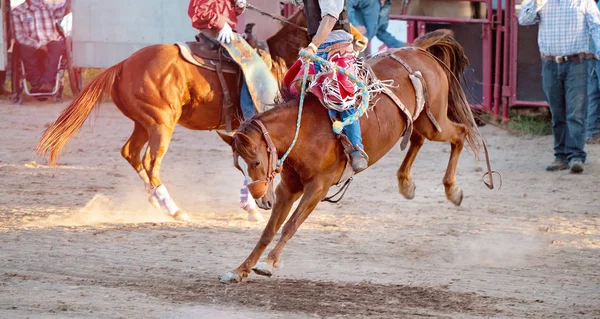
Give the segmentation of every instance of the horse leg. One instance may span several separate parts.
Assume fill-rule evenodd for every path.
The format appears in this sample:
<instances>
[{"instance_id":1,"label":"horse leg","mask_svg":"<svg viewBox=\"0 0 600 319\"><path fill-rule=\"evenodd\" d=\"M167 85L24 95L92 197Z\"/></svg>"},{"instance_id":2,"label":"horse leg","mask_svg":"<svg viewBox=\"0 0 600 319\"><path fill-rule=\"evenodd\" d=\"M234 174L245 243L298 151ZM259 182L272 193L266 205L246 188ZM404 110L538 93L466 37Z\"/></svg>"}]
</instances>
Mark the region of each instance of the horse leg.
<instances>
[{"instance_id":1,"label":"horse leg","mask_svg":"<svg viewBox=\"0 0 600 319\"><path fill-rule=\"evenodd\" d=\"M269 219L258 242L250 254L242 264L234 270L227 273L219 278L222 283L238 283L244 278L248 276L254 266L266 248L271 243L277 232L287 217L294 203L302 194L300 182L291 180L285 169L282 173L282 180L275 190L276 197L275 202Z\"/></svg>"},{"instance_id":2,"label":"horse leg","mask_svg":"<svg viewBox=\"0 0 600 319\"><path fill-rule=\"evenodd\" d=\"M147 153L144 158L144 162L148 161L149 170L148 171L149 178L153 191L153 195L159 203L161 210L176 219L181 220L186 220L189 218L187 214L179 208L169 194L165 185L161 182L159 174L162 160L167 151L172 137L173 129L164 125L155 125L149 129L149 141Z\"/></svg>"},{"instance_id":3,"label":"horse leg","mask_svg":"<svg viewBox=\"0 0 600 319\"><path fill-rule=\"evenodd\" d=\"M411 142L409 148L405 157L400 167L397 172L398 186L399 192L407 199L413 199L415 195L415 191L416 187L412 178L411 168L418 153L420 149L424 142L424 137L414 130L411 136Z\"/></svg>"},{"instance_id":4,"label":"horse leg","mask_svg":"<svg viewBox=\"0 0 600 319\"><path fill-rule=\"evenodd\" d=\"M445 192L447 199L459 207L463 198L463 192L461 188L455 185L456 177L456 170L460 154L463 148L466 137L469 129L466 125L455 123L446 118L442 121L438 121L441 128L441 132L433 132L432 129L430 134L426 134L427 138L434 141L446 142L450 142L451 146L451 151L447 168L443 181Z\"/></svg>"},{"instance_id":5,"label":"horse leg","mask_svg":"<svg viewBox=\"0 0 600 319\"><path fill-rule=\"evenodd\" d=\"M270 252L265 260L260 262L254 267L252 269L256 274L270 277L272 274L274 265L278 263L282 251L285 245L292 237L301 225L312 212L317 205L327 194L328 188L320 184L307 185L303 196L298 206L283 228L282 234L275 248Z\"/></svg>"},{"instance_id":6,"label":"horse leg","mask_svg":"<svg viewBox=\"0 0 600 319\"><path fill-rule=\"evenodd\" d=\"M144 146L149 139L148 135L146 131L139 123L135 122L134 125L134 129L128 141L124 145L121 150L121 154L124 159L128 161L128 162L138 174L144 183L146 191L150 194L152 194L152 188L147 172L143 166L140 158L140 154Z\"/></svg>"}]
</instances>

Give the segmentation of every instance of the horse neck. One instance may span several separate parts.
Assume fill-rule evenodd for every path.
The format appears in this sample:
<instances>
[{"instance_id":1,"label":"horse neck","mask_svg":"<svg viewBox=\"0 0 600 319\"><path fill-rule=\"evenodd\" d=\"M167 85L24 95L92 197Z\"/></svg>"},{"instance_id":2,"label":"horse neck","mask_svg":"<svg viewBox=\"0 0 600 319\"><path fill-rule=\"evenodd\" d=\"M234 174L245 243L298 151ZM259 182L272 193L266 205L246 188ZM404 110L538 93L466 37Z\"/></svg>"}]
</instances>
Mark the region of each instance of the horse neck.
<instances>
[{"instance_id":1,"label":"horse neck","mask_svg":"<svg viewBox=\"0 0 600 319\"><path fill-rule=\"evenodd\" d=\"M310 40L306 32L298 29L292 25L282 24L281 29L267 40L267 44L273 60L276 60L278 56L284 60L288 67L292 65L298 58L298 51L309 44ZM290 22L300 26L305 26L306 24L304 19L304 15L302 11L298 11L291 17L287 20Z\"/></svg>"}]
</instances>

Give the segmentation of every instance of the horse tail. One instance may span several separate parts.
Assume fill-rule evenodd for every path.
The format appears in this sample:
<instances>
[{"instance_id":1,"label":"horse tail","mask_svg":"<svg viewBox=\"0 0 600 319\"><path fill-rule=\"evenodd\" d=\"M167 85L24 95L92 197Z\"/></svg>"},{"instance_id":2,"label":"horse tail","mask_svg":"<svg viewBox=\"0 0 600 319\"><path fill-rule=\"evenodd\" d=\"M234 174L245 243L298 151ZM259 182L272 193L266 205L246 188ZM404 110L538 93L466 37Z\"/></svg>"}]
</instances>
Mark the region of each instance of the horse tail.
<instances>
[{"instance_id":1,"label":"horse tail","mask_svg":"<svg viewBox=\"0 0 600 319\"><path fill-rule=\"evenodd\" d=\"M462 46L455 40L453 31L445 29L440 29L426 34L415 39L414 46L418 47L427 51L437 58L447 76L449 83L449 88L448 99L449 103L448 112L448 118L454 122L466 125L469 129L466 138L469 145L475 154L477 159L480 147L483 141L476 124L469 102L458 78L465 70L469 63L469 61Z\"/></svg>"},{"instance_id":2,"label":"horse tail","mask_svg":"<svg viewBox=\"0 0 600 319\"><path fill-rule=\"evenodd\" d=\"M68 141L82 126L95 106L99 104L110 93L117 78L122 68L124 60L99 74L92 80L60 115L52 125L46 129L37 144L35 150L40 156L49 153L49 162L51 166L57 161L59 154Z\"/></svg>"}]
</instances>

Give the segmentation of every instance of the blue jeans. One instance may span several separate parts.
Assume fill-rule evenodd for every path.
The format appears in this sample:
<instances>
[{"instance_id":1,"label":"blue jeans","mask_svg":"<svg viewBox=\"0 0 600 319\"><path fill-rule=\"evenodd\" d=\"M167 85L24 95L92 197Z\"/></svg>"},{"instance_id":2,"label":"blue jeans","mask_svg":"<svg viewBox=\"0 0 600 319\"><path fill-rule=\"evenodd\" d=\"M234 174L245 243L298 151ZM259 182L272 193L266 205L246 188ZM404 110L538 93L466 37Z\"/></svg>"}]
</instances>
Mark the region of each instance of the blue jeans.
<instances>
[{"instance_id":1,"label":"blue jeans","mask_svg":"<svg viewBox=\"0 0 600 319\"><path fill-rule=\"evenodd\" d=\"M240 95L240 104L244 120L247 120L257 113L252 99L245 79L244 78L242 85Z\"/></svg>"},{"instance_id":2,"label":"blue jeans","mask_svg":"<svg viewBox=\"0 0 600 319\"><path fill-rule=\"evenodd\" d=\"M357 120L351 124L344 127L343 131L353 145L358 147L364 150L362 142L361 132L359 120ZM339 117L342 121L349 117L354 115L356 111L355 107L347 110L340 112L333 110L328 110L329 116L334 117ZM319 49L324 49L340 41L324 43L319 46ZM326 52L317 52L317 56L321 58L326 60L328 53ZM315 64L315 72L318 73L321 68L319 64ZM358 152L357 150L352 153Z\"/></svg>"},{"instance_id":3,"label":"blue jeans","mask_svg":"<svg viewBox=\"0 0 600 319\"><path fill-rule=\"evenodd\" d=\"M379 15L377 32L376 33L377 38L383 42L387 47L392 48L398 48L402 47L406 44L399 40L390 33L387 30L389 23L389 17L391 4L391 0L387 0L381 8Z\"/></svg>"},{"instance_id":4,"label":"blue jeans","mask_svg":"<svg viewBox=\"0 0 600 319\"><path fill-rule=\"evenodd\" d=\"M600 61L593 59L588 61L588 93L586 125L586 138L596 138L600 137L600 83L599 79L600 69Z\"/></svg>"},{"instance_id":5,"label":"blue jeans","mask_svg":"<svg viewBox=\"0 0 600 319\"><path fill-rule=\"evenodd\" d=\"M587 67L588 61L569 61L562 63L557 63L553 61L542 61L542 78L544 94L549 105L552 117L552 128L554 139L554 152L555 160L567 163L576 159L585 162L586 154L584 150L585 140L585 122L587 102L587 85L588 79Z\"/></svg>"},{"instance_id":6,"label":"blue jeans","mask_svg":"<svg viewBox=\"0 0 600 319\"><path fill-rule=\"evenodd\" d=\"M347 0L346 4L349 21L355 26L363 26L367 29L367 33L365 35L370 42L377 32L378 24L378 19L381 5L379 0Z\"/></svg>"}]
</instances>

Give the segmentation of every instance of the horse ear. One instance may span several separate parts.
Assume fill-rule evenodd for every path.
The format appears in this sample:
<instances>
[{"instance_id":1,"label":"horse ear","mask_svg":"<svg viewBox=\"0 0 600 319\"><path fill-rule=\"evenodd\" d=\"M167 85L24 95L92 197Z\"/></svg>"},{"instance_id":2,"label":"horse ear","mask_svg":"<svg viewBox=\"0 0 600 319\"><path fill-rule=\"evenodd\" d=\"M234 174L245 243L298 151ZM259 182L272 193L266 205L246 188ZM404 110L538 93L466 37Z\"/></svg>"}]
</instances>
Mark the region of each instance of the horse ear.
<instances>
[{"instance_id":1,"label":"horse ear","mask_svg":"<svg viewBox=\"0 0 600 319\"><path fill-rule=\"evenodd\" d=\"M227 133L225 133L220 131L216 131L220 138L227 144L231 146L233 141L233 136Z\"/></svg>"}]
</instances>

